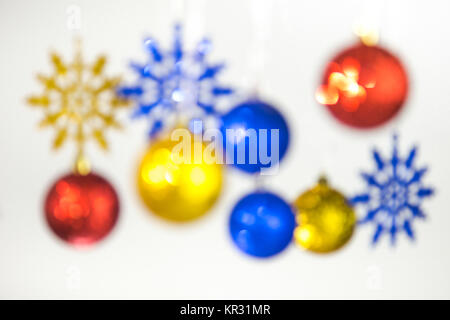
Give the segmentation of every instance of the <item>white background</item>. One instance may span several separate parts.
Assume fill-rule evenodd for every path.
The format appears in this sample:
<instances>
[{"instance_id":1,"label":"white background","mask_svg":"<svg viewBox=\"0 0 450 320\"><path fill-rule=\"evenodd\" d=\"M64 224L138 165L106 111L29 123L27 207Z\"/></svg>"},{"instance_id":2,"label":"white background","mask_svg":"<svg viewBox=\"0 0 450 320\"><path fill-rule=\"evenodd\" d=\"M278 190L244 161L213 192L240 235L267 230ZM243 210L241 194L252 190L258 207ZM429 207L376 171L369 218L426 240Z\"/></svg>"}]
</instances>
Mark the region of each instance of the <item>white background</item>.
<instances>
[{"instance_id":1,"label":"white background","mask_svg":"<svg viewBox=\"0 0 450 320\"><path fill-rule=\"evenodd\" d=\"M75 150L67 145L59 154L50 152L53 131L36 128L42 113L26 106L26 95L40 92L41 88L35 77L36 72L50 73L51 69L48 57L49 50L54 49L71 59L74 32L67 28L67 8L74 3L81 8L81 27L85 56L92 60L98 53L107 53L109 58L107 73L129 75L128 61L144 57L141 42L145 35L154 35L165 45L171 43L173 21L180 15L171 1L99 1L0 1L0 298L335 298L450 298L450 155L449 148L450 92L449 88L450 62L450 1L338 1L326 0L304 1L274 1L262 40L266 47L260 85L262 95L281 109L289 121L293 137L289 155L282 164L279 174L266 178L267 187L290 201L314 183L320 173L326 173L332 185L349 195L362 191L364 185L359 176L361 170L374 168L370 152L375 145L387 155L390 151L393 132L399 132L401 152L406 153L414 143L420 146L418 164L430 166L424 181L437 189L435 196L423 204L428 219L414 223L417 241L411 243L403 234L394 249L384 237L375 249L368 245L374 226L359 227L348 245L337 253L321 256L305 252L293 245L277 257L267 260L256 260L240 253L230 241L227 229L228 216L233 205L242 196L254 188L254 180L229 169L223 194L214 209L202 219L189 225L171 225L146 212L137 196L134 182L136 165L147 144L145 121L132 122L125 114L126 131L107 133L112 149L106 154L92 147L88 150L95 169L111 181L120 195L122 208L119 224L107 240L92 249L75 250L53 236L43 219L42 206L46 192L55 179L70 170ZM314 92L326 61L338 51L356 40L352 32L352 24L368 11L373 13L380 26L382 44L398 55L407 67L411 82L410 95L403 112L389 124L378 129L364 132L348 129L337 123L314 99ZM249 0L213 0L203 6L192 0L183 19L188 24L185 36L189 39L204 33L214 41L213 61L226 61L228 66L222 82L246 89L255 73L250 66L255 54L255 31Z\"/></svg>"}]
</instances>

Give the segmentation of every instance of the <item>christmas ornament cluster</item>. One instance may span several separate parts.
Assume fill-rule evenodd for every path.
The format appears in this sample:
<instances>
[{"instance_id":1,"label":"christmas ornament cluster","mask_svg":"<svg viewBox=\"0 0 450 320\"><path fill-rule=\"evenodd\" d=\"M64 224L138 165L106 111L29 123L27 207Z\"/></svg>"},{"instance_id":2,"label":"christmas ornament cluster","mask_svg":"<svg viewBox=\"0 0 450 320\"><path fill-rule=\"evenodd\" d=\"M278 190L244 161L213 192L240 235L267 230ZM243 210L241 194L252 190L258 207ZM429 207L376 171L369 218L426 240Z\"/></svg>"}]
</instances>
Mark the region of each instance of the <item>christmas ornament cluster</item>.
<instances>
[{"instance_id":1,"label":"christmas ornament cluster","mask_svg":"<svg viewBox=\"0 0 450 320\"><path fill-rule=\"evenodd\" d=\"M92 140L102 149L108 148L105 131L123 127L117 120L117 113L131 109L131 119L145 118L148 122L148 148L143 150L136 176L136 190L148 211L173 223L186 223L200 218L212 208L221 194L227 167L240 171L250 179L270 179L271 166L279 166L292 145L289 125L279 107L254 94L224 112L218 108L219 103L230 101L237 90L219 83L219 75L226 65L219 63L210 63L208 55L213 47L208 39L202 39L191 52L184 48L181 26L176 24L172 46L164 50L154 38L146 38L143 43L148 59L142 63L130 62L130 73L134 74L134 81L126 82L119 78L105 75L106 59L103 55L90 64L84 60L78 42L73 62L67 63L57 54L50 54L54 72L49 76L39 75L38 79L43 87L42 93L28 98L29 104L43 111L44 117L39 126L55 128L53 146L56 150L68 142L75 142L76 154L72 171L64 175L53 184L47 194L44 207L45 218L51 230L61 239L74 246L95 244L109 234L120 217L119 196L109 181L93 171L85 151L85 144ZM265 258L278 254L293 242L305 250L321 254L333 252L347 244L359 224L370 223L374 225L372 242L376 243L382 234L388 234L393 244L399 231L414 239L412 220L426 216L420 203L434 192L422 182L426 168L416 168L417 147L413 147L406 156L401 156L395 134L392 154L389 159L374 150L375 171L361 175L367 186L366 191L348 197L332 187L322 174L316 184L289 202L272 190L256 185L255 190L239 199L230 211L228 228L231 240L239 250L251 256ZM316 92L316 100L340 123L358 132L379 127L392 120L403 108L408 92L408 76L400 60L386 49L374 44L361 41L337 54L325 67L322 79ZM222 138L211 152L214 162L204 158L196 159L196 154L211 151L203 138L208 128L215 129ZM179 150L176 135L183 134L184 148ZM232 139L227 138L230 130L238 134ZM363 213L358 220L357 210Z\"/></svg>"}]
</instances>

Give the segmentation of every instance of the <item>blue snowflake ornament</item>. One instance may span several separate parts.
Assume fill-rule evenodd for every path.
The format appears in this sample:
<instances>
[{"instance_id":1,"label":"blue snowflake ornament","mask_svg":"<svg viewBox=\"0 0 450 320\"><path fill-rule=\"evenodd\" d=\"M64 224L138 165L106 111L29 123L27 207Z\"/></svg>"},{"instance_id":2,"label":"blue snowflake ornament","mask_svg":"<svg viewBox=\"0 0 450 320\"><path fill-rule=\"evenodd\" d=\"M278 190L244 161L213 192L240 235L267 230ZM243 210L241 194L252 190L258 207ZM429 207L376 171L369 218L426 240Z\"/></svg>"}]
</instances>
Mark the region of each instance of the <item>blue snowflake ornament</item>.
<instances>
[{"instance_id":1,"label":"blue snowflake ornament","mask_svg":"<svg viewBox=\"0 0 450 320\"><path fill-rule=\"evenodd\" d=\"M152 138L180 114L190 119L195 118L204 119L205 117L216 116L216 104L220 98L231 94L232 90L227 87L220 86L217 79L218 74L223 70L225 64L208 64L207 56L211 49L211 42L206 38L200 41L192 52L184 52L181 36L181 26L176 24L174 36L173 47L165 51L161 50L157 42L152 38L145 39L144 46L149 55L146 63L142 64L132 62L131 67L137 74L138 79L133 86L123 86L118 89L118 95L135 101L136 107L133 113L133 118L147 116L150 122L149 134Z\"/></svg>"},{"instance_id":2,"label":"blue snowflake ornament","mask_svg":"<svg viewBox=\"0 0 450 320\"><path fill-rule=\"evenodd\" d=\"M376 227L371 243L376 244L382 234L386 233L390 234L391 243L395 244L396 236L398 232L404 231L410 239L414 239L414 233L412 227L412 221L416 218L424 218L425 215L421 208L422 201L433 194L433 189L429 187L424 187L422 180L427 171L427 167L417 168L414 163L417 153L417 147L413 147L406 158L401 158L398 152L397 141L397 136L394 134L394 143L391 159L383 159L379 152L375 148L373 152L373 158L376 164L376 169L372 174L366 173L362 173L362 177L367 185L367 191L350 199L350 203L354 205L363 205L366 211L365 216L358 223L365 223L372 222Z\"/></svg>"}]
</instances>

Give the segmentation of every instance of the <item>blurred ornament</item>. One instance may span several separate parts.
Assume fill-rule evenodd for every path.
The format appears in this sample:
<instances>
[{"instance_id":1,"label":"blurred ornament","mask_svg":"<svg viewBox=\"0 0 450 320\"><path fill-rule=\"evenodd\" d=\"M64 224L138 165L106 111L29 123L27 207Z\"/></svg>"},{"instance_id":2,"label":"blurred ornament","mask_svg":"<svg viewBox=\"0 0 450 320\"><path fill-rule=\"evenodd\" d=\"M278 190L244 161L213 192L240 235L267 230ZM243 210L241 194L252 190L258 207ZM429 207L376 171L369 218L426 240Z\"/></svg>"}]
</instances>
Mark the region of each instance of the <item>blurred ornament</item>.
<instances>
[{"instance_id":1,"label":"blurred ornament","mask_svg":"<svg viewBox=\"0 0 450 320\"><path fill-rule=\"evenodd\" d=\"M367 185L367 191L351 199L351 203L355 205L363 204L366 212L364 218L359 222L364 223L371 222L376 225L376 229L372 239L374 245L383 233L389 233L391 237L391 244L395 243L397 232L404 231L410 239L414 239L414 233L412 227L412 221L416 218L424 218L425 215L421 208L422 201L434 193L433 188L423 186L422 178L427 171L427 167L417 169L414 164L417 152L417 147L413 147L406 158L402 159L398 154L397 137L394 135L394 143L392 155L390 159L383 159L379 152L375 148L373 151L373 157L376 164L376 170L371 174L363 173L362 177L365 181Z\"/></svg>"},{"instance_id":2,"label":"blurred ornament","mask_svg":"<svg viewBox=\"0 0 450 320\"><path fill-rule=\"evenodd\" d=\"M67 175L56 181L49 191L45 203L45 212L47 221L50 227L55 234L62 239L74 245L82 245L94 243L106 236L112 229L117 222L119 211L119 201L116 192L109 182L103 178L93 173L87 175L73 174Z\"/></svg>"},{"instance_id":3,"label":"blurred ornament","mask_svg":"<svg viewBox=\"0 0 450 320\"><path fill-rule=\"evenodd\" d=\"M401 109L406 99L408 91L408 76L399 59L383 48L374 45L374 37L361 37L362 42L346 49L333 58L326 68L321 85L316 92L316 98L319 103L326 105L331 114L344 124L360 129L377 127L392 119Z\"/></svg>"},{"instance_id":4,"label":"blurred ornament","mask_svg":"<svg viewBox=\"0 0 450 320\"><path fill-rule=\"evenodd\" d=\"M224 64L209 64L206 59L212 48L211 42L206 38L200 41L192 52L188 52L183 49L180 25L176 25L174 38L173 49L165 51L161 50L156 40L152 38L148 38L144 41L144 45L149 55L149 59L145 64L131 63L131 67L137 74L138 78L134 86L122 86L118 91L119 95L132 99L136 102L135 117L147 116L150 123L149 135L153 138L165 127L170 125L171 120L173 127L182 114L186 119L199 118L205 118L216 115L216 107L221 97L231 94L232 90L219 84L217 77L224 68Z\"/></svg>"},{"instance_id":5,"label":"blurred ornament","mask_svg":"<svg viewBox=\"0 0 450 320\"><path fill-rule=\"evenodd\" d=\"M50 76L38 75L38 80L45 86L42 95L35 95L28 98L28 103L33 106L39 107L43 110L45 115L39 125L43 127L53 126L56 132L53 142L53 147L57 149L70 139L74 140L77 144L81 158L85 142L90 139L94 140L103 149L107 149L108 145L103 132L109 128L122 128L116 119L115 114L119 108L128 106L128 102L115 95L115 87L120 81L120 77L108 78L103 73L106 63L106 58L102 55L92 64L86 64L82 58L80 44L78 43L73 63L66 64L60 56L54 53L51 54L51 59L54 69L54 74Z\"/></svg>"},{"instance_id":6,"label":"blurred ornament","mask_svg":"<svg viewBox=\"0 0 450 320\"><path fill-rule=\"evenodd\" d=\"M149 149L142 159L138 170L137 183L140 195L146 206L157 215L169 220L182 222L195 219L206 213L216 201L222 188L222 166L216 162L215 155L208 159L208 154L206 150L207 146L187 129L179 128L186 133L181 143L168 137L157 140L151 144Z\"/></svg>"},{"instance_id":7,"label":"blurred ornament","mask_svg":"<svg viewBox=\"0 0 450 320\"><path fill-rule=\"evenodd\" d=\"M84 154L85 143L89 140L94 140L101 148L106 150L108 146L104 133L107 128L122 128L116 118L116 113L120 108L128 106L128 102L120 98L115 93L119 78L109 78L103 74L107 58L100 56L93 64L87 64L82 58L80 44L78 40L75 56L73 62L68 64L57 54L51 54L51 59L54 69L53 75L49 76L38 75L38 80L45 86L42 94L29 97L28 102L31 106L40 107L44 112L44 119L39 123L41 127L55 127L56 133L53 143L54 149L58 149L66 142L72 140L77 144L77 154L73 174L69 174L57 181L48 194L45 206L46 218L51 229L63 240L72 244L91 244L103 238L113 227L117 221L119 206L117 195L112 186L104 179L90 172L90 164Z\"/></svg>"},{"instance_id":8,"label":"blurred ornament","mask_svg":"<svg viewBox=\"0 0 450 320\"><path fill-rule=\"evenodd\" d=\"M192 120L197 119L206 124L208 119L217 117L215 107L221 97L231 94L231 89L223 87L218 84L217 76L224 67L223 64L210 65L207 61L207 56L211 49L211 42L206 39L201 40L192 52L188 52L183 49L180 25L176 25L173 48L164 52L153 38L148 38L143 42L149 54L149 60L144 64L131 63L131 67L137 72L138 78L134 86L122 86L118 91L118 95L131 98L136 104L134 117L147 116L150 122L149 137L158 139L153 142L141 161L137 178L137 184L141 198L150 210L161 217L174 221L186 221L195 219L206 213L213 205L219 196L222 185L222 168L216 159L204 159L203 154L208 147L199 138L203 132L203 127L198 131L194 130L190 133L188 123ZM175 130L185 130L181 142L171 139ZM162 129L175 128L171 132ZM184 128L176 128L181 123ZM177 150L183 144L183 150ZM163 132L169 135L162 136Z\"/></svg>"},{"instance_id":9,"label":"blurred ornament","mask_svg":"<svg viewBox=\"0 0 450 320\"><path fill-rule=\"evenodd\" d=\"M292 239L293 233L295 226L295 216L290 206L282 199L277 195L267 192L256 192L247 195L240 200L235 206L231 213L229 225L231 236L235 244L244 252L252 256L259 257L269 257L279 253L286 248Z\"/></svg>"},{"instance_id":10,"label":"blurred ornament","mask_svg":"<svg viewBox=\"0 0 450 320\"><path fill-rule=\"evenodd\" d=\"M288 148L290 136L287 124L281 113L274 107L258 99L252 99L240 104L222 116L222 125L221 129L224 140L224 150L226 151L227 163L231 162L237 168L247 173L251 174L260 172L262 168L267 168L278 164L285 155ZM244 150L245 154L239 151Z\"/></svg>"},{"instance_id":11,"label":"blurred ornament","mask_svg":"<svg viewBox=\"0 0 450 320\"><path fill-rule=\"evenodd\" d=\"M298 225L294 233L295 240L297 244L306 249L318 253L327 253L338 250L347 243L353 234L356 218L353 210L349 205L345 197L339 192L329 187L325 178L321 178L316 186L302 194L295 200L294 205L297 211L297 219Z\"/></svg>"}]
</instances>

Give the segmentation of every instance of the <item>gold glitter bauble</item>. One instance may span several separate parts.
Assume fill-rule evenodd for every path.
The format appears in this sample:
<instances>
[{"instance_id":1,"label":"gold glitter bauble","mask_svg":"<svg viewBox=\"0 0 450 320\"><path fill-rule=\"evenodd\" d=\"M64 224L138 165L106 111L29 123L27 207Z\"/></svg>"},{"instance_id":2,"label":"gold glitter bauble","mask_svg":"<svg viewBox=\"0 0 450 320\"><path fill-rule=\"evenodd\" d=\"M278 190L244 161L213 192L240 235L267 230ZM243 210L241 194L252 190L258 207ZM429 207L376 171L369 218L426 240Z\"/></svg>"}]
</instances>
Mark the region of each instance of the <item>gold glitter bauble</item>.
<instances>
[{"instance_id":1,"label":"gold glitter bauble","mask_svg":"<svg viewBox=\"0 0 450 320\"><path fill-rule=\"evenodd\" d=\"M169 137L154 141L142 159L138 171L137 184L140 195L147 207L154 213L169 220L182 222L195 219L206 213L216 201L222 188L222 166L214 161L206 161L204 156L206 145L199 141L195 141L194 135L188 133L184 139L188 139L185 149L180 149L180 142L172 140Z\"/></svg>"},{"instance_id":2,"label":"gold glitter bauble","mask_svg":"<svg viewBox=\"0 0 450 320\"><path fill-rule=\"evenodd\" d=\"M294 203L294 207L296 210L298 227L295 229L294 236L296 243L306 249L318 253L327 253L337 250L347 243L353 233L356 220L355 214L353 210L349 205L345 197L339 192L329 187L325 178L321 178L316 186L299 196Z\"/></svg>"}]
</instances>

